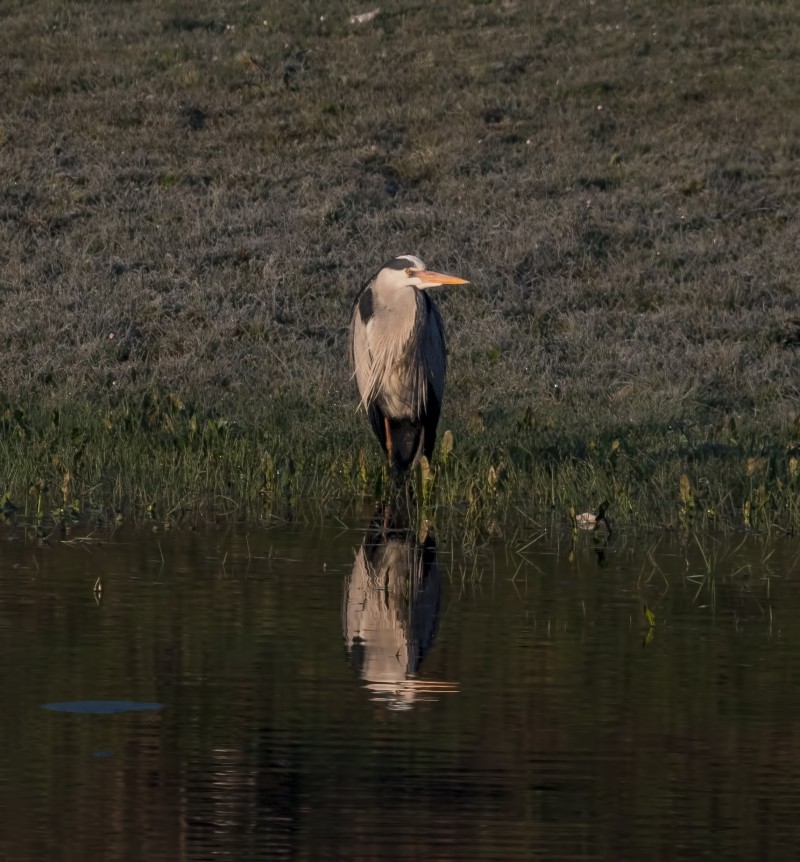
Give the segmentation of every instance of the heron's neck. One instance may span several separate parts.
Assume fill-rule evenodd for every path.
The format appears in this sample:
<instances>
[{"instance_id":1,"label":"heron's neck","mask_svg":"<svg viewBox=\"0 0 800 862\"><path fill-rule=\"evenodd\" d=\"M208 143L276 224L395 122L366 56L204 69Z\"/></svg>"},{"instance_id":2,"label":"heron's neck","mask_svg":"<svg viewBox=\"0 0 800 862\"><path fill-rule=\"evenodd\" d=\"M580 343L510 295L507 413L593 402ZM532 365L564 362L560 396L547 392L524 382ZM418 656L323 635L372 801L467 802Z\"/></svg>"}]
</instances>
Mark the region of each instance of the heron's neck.
<instances>
[{"instance_id":1,"label":"heron's neck","mask_svg":"<svg viewBox=\"0 0 800 862\"><path fill-rule=\"evenodd\" d=\"M416 290L411 286L407 285L375 284L373 288L374 304L373 308L374 312L370 324L374 342L381 344L386 361L391 363L397 359L398 353L402 350L413 330L416 322L417 308Z\"/></svg>"},{"instance_id":2,"label":"heron's neck","mask_svg":"<svg viewBox=\"0 0 800 862\"><path fill-rule=\"evenodd\" d=\"M416 308L416 291L412 286L387 284L377 281L373 287L373 295L378 304L383 310L399 312L407 312L411 314Z\"/></svg>"}]
</instances>

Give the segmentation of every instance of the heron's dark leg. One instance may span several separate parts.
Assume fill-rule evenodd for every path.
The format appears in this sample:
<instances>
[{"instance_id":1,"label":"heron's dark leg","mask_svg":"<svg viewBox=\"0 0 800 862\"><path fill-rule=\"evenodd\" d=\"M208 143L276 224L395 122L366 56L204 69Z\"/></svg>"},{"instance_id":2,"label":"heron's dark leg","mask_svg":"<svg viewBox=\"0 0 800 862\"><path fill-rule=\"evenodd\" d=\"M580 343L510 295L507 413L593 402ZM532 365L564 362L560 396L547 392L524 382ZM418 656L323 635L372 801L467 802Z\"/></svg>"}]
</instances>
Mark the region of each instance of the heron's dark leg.
<instances>
[{"instance_id":1,"label":"heron's dark leg","mask_svg":"<svg viewBox=\"0 0 800 862\"><path fill-rule=\"evenodd\" d=\"M422 447L422 428L418 420L410 418L392 419L388 420L387 436L389 443L387 450L391 468L398 478L405 474L417 461Z\"/></svg>"},{"instance_id":2,"label":"heron's dark leg","mask_svg":"<svg viewBox=\"0 0 800 862\"><path fill-rule=\"evenodd\" d=\"M386 450L388 455L390 466L393 466L394 458L393 453L391 432L389 418L384 416L385 435L386 443Z\"/></svg>"}]
</instances>

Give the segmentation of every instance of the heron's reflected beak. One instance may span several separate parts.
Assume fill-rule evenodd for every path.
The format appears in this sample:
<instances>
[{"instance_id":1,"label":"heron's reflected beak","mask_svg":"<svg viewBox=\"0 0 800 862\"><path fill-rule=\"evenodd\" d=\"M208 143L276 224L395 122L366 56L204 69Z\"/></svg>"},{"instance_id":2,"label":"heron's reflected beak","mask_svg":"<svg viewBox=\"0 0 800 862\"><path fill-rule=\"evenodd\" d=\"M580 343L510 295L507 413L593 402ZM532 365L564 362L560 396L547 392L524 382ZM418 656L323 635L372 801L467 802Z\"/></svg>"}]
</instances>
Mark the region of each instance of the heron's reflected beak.
<instances>
[{"instance_id":1,"label":"heron's reflected beak","mask_svg":"<svg viewBox=\"0 0 800 862\"><path fill-rule=\"evenodd\" d=\"M427 287L455 284L469 284L468 280L452 275L426 270L420 270L414 274L423 282L422 288Z\"/></svg>"}]
</instances>

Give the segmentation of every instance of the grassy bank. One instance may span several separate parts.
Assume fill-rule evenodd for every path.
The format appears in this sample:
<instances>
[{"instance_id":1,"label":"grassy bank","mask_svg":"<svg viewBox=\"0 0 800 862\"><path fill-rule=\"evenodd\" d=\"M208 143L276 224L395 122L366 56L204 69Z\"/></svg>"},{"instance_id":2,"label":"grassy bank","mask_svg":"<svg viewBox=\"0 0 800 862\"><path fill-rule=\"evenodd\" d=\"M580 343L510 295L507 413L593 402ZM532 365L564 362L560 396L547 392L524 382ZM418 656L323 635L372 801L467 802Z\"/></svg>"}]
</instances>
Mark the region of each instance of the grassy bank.
<instances>
[{"instance_id":1,"label":"grassy bank","mask_svg":"<svg viewBox=\"0 0 800 862\"><path fill-rule=\"evenodd\" d=\"M91 407L27 414L5 410L0 458L7 489L2 503L5 515L71 524L108 523L120 518L180 524L199 516L289 520L326 514L345 517L362 512L366 502L395 496L384 464L354 414L347 425L324 428L319 418L310 423L295 405L283 402L269 425L244 424L219 414L202 416L175 397L147 396L139 402L120 404L101 413ZM737 527L794 532L800 525L800 472L794 448L782 449L768 437L750 437L727 425L710 441L706 430L683 428L638 428L635 437L564 437L561 429L507 423L500 431L484 430L465 434L463 443L448 429L434 459L434 481L429 505L440 525L474 541L481 536L509 537L520 527L548 523L553 513L566 524L568 510L594 509L607 499L612 523L675 527ZM413 476L419 500L423 492L419 475Z\"/></svg>"},{"instance_id":2,"label":"grassy bank","mask_svg":"<svg viewBox=\"0 0 800 862\"><path fill-rule=\"evenodd\" d=\"M454 453L438 471L437 500L494 530L513 519L610 501L617 520L674 525L687 516L758 526L798 527L798 428L800 93L796 86L800 9L784 3L644 4L385 3L369 22L350 21L360 4L208 4L199 15L191 4L42 3L8 5L0 35L4 105L0 128L0 492L28 511L68 506L109 511L280 513L311 497L333 510L377 489L382 469L348 376L345 337L350 305L360 285L386 258L407 251L470 279L471 286L437 292L450 341L450 370L441 428L454 432Z\"/></svg>"}]
</instances>

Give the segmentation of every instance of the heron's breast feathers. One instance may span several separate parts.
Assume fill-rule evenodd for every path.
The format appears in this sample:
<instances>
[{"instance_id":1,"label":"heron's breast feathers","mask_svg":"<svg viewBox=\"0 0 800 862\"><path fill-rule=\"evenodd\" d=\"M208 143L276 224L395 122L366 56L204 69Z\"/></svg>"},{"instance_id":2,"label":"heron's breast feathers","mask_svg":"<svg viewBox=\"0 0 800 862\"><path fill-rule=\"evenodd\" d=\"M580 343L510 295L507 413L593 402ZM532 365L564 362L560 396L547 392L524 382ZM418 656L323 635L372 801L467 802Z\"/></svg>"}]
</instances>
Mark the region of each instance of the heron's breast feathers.
<instances>
[{"instance_id":1,"label":"heron's breast feathers","mask_svg":"<svg viewBox=\"0 0 800 862\"><path fill-rule=\"evenodd\" d=\"M369 404L377 400L392 416L409 415L418 415L427 396L427 381L412 337L414 332L413 327L400 328L390 326L374 316L364 327L364 342L360 357L356 356L356 376L363 406L366 410Z\"/></svg>"}]
</instances>

